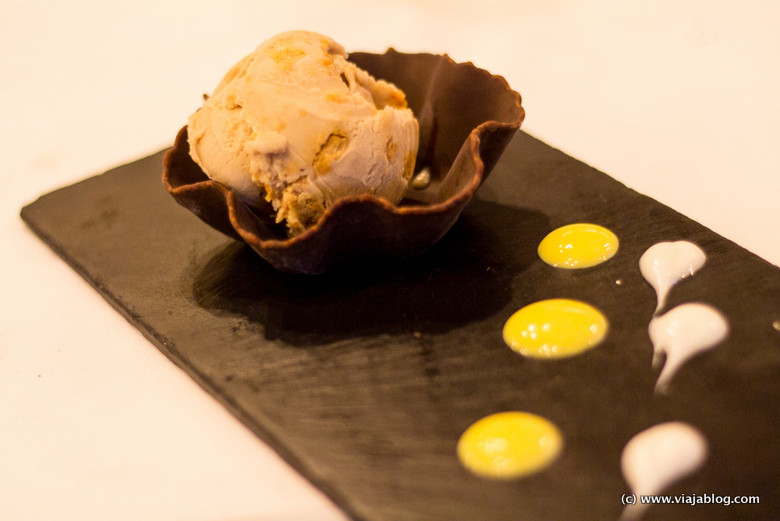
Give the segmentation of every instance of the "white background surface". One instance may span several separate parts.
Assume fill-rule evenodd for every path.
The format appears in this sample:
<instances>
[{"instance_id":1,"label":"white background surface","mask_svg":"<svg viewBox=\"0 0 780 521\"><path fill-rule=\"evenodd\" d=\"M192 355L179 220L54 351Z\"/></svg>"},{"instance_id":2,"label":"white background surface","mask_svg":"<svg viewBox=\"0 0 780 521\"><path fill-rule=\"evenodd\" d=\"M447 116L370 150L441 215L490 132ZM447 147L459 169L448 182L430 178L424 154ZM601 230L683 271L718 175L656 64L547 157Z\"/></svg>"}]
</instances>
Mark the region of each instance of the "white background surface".
<instances>
[{"instance_id":1,"label":"white background surface","mask_svg":"<svg viewBox=\"0 0 780 521\"><path fill-rule=\"evenodd\" d=\"M442 52L504 76L524 97L526 131L680 211L779 266L780 118L780 4L772 1L660 1L486 0L481 9L463 0L333 1L139 1L129 2L0 0L0 163L1 289L0 354L0 519L28 519L232 521L341 520L344 516L164 357L28 230L18 217L19 208L44 193L169 146L179 128L231 65L268 37L288 29L308 29L330 35L348 49L382 52L390 45L403 52Z\"/></svg>"}]
</instances>

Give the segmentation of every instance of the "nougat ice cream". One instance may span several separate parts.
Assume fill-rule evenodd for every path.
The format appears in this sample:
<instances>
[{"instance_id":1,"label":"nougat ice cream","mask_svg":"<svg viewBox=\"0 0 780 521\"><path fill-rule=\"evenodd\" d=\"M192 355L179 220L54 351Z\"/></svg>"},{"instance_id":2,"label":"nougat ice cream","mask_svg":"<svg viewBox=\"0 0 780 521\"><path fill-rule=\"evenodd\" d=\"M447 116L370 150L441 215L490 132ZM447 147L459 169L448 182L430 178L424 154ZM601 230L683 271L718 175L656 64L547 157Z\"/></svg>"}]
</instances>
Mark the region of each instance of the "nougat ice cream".
<instances>
[{"instance_id":1,"label":"nougat ice cream","mask_svg":"<svg viewBox=\"0 0 780 521\"><path fill-rule=\"evenodd\" d=\"M418 143L418 124L401 91L392 84L376 79L349 61L344 48L328 37L306 31L294 31L281 34L265 42L231 69L204 103L187 121L191 157L209 177L231 188L250 204L266 199L276 212L276 221L285 223L291 236L296 235L317 221L328 206L341 197L372 193L395 204L403 198L413 172Z\"/></svg>"}]
</instances>

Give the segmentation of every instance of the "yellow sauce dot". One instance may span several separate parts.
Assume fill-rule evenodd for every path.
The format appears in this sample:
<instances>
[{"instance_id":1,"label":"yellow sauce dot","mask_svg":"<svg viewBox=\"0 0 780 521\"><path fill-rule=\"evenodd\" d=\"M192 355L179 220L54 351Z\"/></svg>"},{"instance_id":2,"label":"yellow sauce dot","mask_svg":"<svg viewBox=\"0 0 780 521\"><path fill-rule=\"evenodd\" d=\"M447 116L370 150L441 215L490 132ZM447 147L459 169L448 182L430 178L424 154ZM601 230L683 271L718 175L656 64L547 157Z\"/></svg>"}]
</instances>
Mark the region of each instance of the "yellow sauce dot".
<instances>
[{"instance_id":1,"label":"yellow sauce dot","mask_svg":"<svg viewBox=\"0 0 780 521\"><path fill-rule=\"evenodd\" d=\"M457 447L457 453L462 465L474 474L482 477L507 480L523 477L541 470L553 462L561 453L563 446L563 438L558 428L548 420L532 413L511 411L498 413L482 418L470 426L460 437Z\"/></svg>"},{"instance_id":2,"label":"yellow sauce dot","mask_svg":"<svg viewBox=\"0 0 780 521\"><path fill-rule=\"evenodd\" d=\"M576 269L592 267L608 260L615 255L618 250L619 242L617 236L609 230L601 226L587 223L578 223L564 226L550 232L540 243L538 247L539 257L546 263L552 266L565 269Z\"/></svg>"},{"instance_id":3,"label":"yellow sauce dot","mask_svg":"<svg viewBox=\"0 0 780 521\"><path fill-rule=\"evenodd\" d=\"M593 307L580 301L569 299L549 299L530 304L515 312L506 322L503 329L503 338L507 345L516 352L528 357L544 359L570 357L596 346L604 339L608 330L608 321L600 311Z\"/></svg>"}]
</instances>

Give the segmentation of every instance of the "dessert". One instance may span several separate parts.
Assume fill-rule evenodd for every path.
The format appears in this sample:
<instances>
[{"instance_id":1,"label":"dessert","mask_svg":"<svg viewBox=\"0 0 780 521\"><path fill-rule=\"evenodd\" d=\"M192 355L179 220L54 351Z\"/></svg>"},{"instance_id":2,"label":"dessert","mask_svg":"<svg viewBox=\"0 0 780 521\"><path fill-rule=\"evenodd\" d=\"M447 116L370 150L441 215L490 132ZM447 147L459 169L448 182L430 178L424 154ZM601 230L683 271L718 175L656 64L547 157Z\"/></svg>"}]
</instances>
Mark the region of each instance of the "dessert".
<instances>
[{"instance_id":1,"label":"dessert","mask_svg":"<svg viewBox=\"0 0 780 521\"><path fill-rule=\"evenodd\" d=\"M258 206L262 197L271 204L278 222L285 222L290 235L296 235L315 223L328 207L341 197L371 194L397 204L403 197L413 173L418 143L418 125L402 91L392 84L375 78L349 61L343 47L328 37L305 31L289 31L269 39L231 68L214 92L188 120L190 155L209 177L236 191L245 202Z\"/></svg>"},{"instance_id":2,"label":"dessert","mask_svg":"<svg viewBox=\"0 0 780 521\"><path fill-rule=\"evenodd\" d=\"M256 203L247 201L241 190L211 179L190 154L189 125L182 128L163 161L162 184L176 201L215 229L235 239L243 241L272 266L284 272L311 274L323 273L335 264L354 257L383 256L403 257L421 254L441 239L455 223L522 124L524 113L520 95L511 89L505 80L469 63L457 63L445 55L400 53L391 49L383 54L350 52L350 61L375 78L395 85L405 94L408 106L416 117L419 129L418 147L414 162L415 176L423 172L430 176L421 187L407 190L402 201L396 204L380 194L368 192L340 197L328 205L320 217L301 232L290 236L288 227L277 223L278 215L264 196ZM407 166L410 158L405 154L400 154ZM266 188L258 186L257 197Z\"/></svg>"}]
</instances>

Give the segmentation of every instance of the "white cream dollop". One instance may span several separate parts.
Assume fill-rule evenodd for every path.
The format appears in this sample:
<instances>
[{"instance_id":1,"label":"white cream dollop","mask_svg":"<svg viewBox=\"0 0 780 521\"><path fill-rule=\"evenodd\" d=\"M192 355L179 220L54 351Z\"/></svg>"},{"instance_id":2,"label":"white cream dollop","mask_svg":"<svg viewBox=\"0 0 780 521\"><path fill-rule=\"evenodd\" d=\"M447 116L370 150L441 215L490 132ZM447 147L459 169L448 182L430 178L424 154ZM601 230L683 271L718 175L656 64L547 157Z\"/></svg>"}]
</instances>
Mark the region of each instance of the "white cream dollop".
<instances>
[{"instance_id":1,"label":"white cream dollop","mask_svg":"<svg viewBox=\"0 0 780 521\"><path fill-rule=\"evenodd\" d=\"M657 296L657 303L656 312L662 308L666 301L667 296L672 287L681 280L692 275L702 267L706 260L706 254L696 245L687 241L676 241L672 242L660 242L650 247L641 257L639 263L641 273L647 282L655 289Z\"/></svg>"},{"instance_id":2,"label":"white cream dollop","mask_svg":"<svg viewBox=\"0 0 780 521\"><path fill-rule=\"evenodd\" d=\"M708 449L706 438L698 429L684 422L668 422L651 427L634 436L625 446L621 458L621 466L624 477L635 496L633 504L627 505L621 516L621 521L638 520L649 505L643 503L638 496L659 494L673 483L697 471L707 459Z\"/></svg>"},{"instance_id":3,"label":"white cream dollop","mask_svg":"<svg viewBox=\"0 0 780 521\"><path fill-rule=\"evenodd\" d=\"M656 391L664 392L672 378L679 368L689 359L700 352L713 348L727 336L729 328L727 320L722 313L710 305L694 302L678 306L663 315L653 318L648 329L649 335L654 348L653 366L658 368L665 354L666 359L656 384Z\"/></svg>"}]
</instances>

